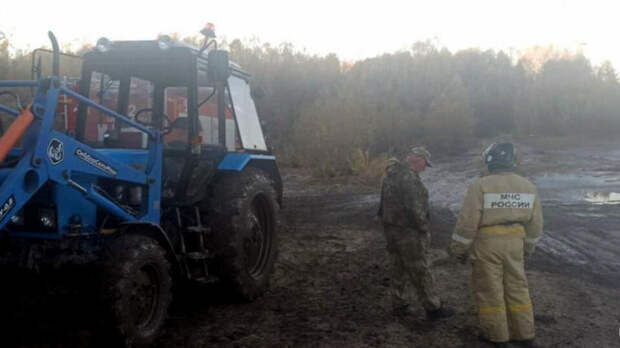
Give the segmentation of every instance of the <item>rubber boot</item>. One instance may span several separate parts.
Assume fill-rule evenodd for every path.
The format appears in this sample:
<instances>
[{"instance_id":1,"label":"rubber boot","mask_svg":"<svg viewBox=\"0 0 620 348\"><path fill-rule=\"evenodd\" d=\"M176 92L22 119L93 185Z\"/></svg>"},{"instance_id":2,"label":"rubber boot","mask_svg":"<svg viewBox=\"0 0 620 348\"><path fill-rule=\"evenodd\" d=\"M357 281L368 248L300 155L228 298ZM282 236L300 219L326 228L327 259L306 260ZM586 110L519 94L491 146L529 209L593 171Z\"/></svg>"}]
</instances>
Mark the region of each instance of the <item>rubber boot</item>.
<instances>
[{"instance_id":1,"label":"rubber boot","mask_svg":"<svg viewBox=\"0 0 620 348\"><path fill-rule=\"evenodd\" d=\"M455 312L454 310L448 307L443 306L439 308L440 309L430 311L426 311L426 315L429 320L433 321L445 319L454 316Z\"/></svg>"},{"instance_id":2,"label":"rubber boot","mask_svg":"<svg viewBox=\"0 0 620 348\"><path fill-rule=\"evenodd\" d=\"M542 346L536 343L535 339L531 339L529 340L525 340L517 342L521 345L521 346L529 348L541 348Z\"/></svg>"},{"instance_id":3,"label":"rubber boot","mask_svg":"<svg viewBox=\"0 0 620 348\"><path fill-rule=\"evenodd\" d=\"M405 305L401 306L395 307L393 309L393 315L397 317L404 317L411 316L415 315L415 312L411 310L411 309L409 305Z\"/></svg>"},{"instance_id":4,"label":"rubber boot","mask_svg":"<svg viewBox=\"0 0 620 348\"><path fill-rule=\"evenodd\" d=\"M479 341L483 342L487 345L492 347L503 348L507 348L509 347L509 343L507 342L496 342L488 340L487 338L482 335L479 335L478 337Z\"/></svg>"}]
</instances>

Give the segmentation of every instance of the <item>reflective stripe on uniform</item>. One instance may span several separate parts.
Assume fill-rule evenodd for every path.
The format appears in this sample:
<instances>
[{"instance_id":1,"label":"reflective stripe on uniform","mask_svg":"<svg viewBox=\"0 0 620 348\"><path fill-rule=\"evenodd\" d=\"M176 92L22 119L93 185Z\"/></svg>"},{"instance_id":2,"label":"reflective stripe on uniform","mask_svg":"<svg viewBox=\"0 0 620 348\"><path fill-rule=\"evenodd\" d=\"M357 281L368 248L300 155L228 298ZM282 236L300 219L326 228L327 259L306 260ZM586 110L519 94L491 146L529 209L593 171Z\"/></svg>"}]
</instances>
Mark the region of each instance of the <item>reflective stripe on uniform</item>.
<instances>
[{"instance_id":1,"label":"reflective stripe on uniform","mask_svg":"<svg viewBox=\"0 0 620 348\"><path fill-rule=\"evenodd\" d=\"M525 242L531 244L535 244L539 241L541 237L537 237L535 238L525 238Z\"/></svg>"},{"instance_id":2,"label":"reflective stripe on uniform","mask_svg":"<svg viewBox=\"0 0 620 348\"><path fill-rule=\"evenodd\" d=\"M530 302L522 304L516 304L510 305L508 306L508 310L511 312L522 312L527 311L532 309L532 303Z\"/></svg>"},{"instance_id":3,"label":"reflective stripe on uniform","mask_svg":"<svg viewBox=\"0 0 620 348\"><path fill-rule=\"evenodd\" d=\"M452 238L453 240L463 244L468 245L472 243L473 241L473 239L469 239L461 236L455 233L453 233Z\"/></svg>"},{"instance_id":4,"label":"reflective stripe on uniform","mask_svg":"<svg viewBox=\"0 0 620 348\"><path fill-rule=\"evenodd\" d=\"M480 315L488 315L502 313L506 311L506 310L505 306L501 305L502 306L491 306L479 307L478 311Z\"/></svg>"},{"instance_id":5,"label":"reflective stripe on uniform","mask_svg":"<svg viewBox=\"0 0 620 348\"><path fill-rule=\"evenodd\" d=\"M507 234L520 233L525 234L525 230L523 226L518 224L514 224L512 225L503 225L487 226L480 228L480 232L482 233L495 234Z\"/></svg>"}]
</instances>

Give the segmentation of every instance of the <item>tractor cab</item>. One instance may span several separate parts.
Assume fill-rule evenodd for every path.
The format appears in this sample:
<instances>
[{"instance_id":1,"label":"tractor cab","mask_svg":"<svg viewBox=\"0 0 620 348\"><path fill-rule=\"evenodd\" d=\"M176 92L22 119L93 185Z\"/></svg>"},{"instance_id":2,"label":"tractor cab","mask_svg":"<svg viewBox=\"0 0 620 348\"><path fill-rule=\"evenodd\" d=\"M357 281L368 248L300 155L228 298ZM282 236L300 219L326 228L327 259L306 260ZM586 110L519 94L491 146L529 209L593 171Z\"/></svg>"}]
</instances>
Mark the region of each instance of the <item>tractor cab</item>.
<instances>
[{"instance_id":1,"label":"tractor cab","mask_svg":"<svg viewBox=\"0 0 620 348\"><path fill-rule=\"evenodd\" d=\"M162 36L158 40L146 41L111 41L102 37L91 52L86 53L83 58L81 79L79 85L79 93L102 105L147 127L161 132L163 147L163 174L162 201L190 204L201 199L201 194L192 190L205 186L226 154L231 152L268 153L254 103L250 94L249 75L229 60L226 51L200 49ZM149 145L147 134L125 125L97 109L82 103L78 108L75 130L76 139L95 148L104 148L114 156L142 156Z\"/></svg>"}]
</instances>

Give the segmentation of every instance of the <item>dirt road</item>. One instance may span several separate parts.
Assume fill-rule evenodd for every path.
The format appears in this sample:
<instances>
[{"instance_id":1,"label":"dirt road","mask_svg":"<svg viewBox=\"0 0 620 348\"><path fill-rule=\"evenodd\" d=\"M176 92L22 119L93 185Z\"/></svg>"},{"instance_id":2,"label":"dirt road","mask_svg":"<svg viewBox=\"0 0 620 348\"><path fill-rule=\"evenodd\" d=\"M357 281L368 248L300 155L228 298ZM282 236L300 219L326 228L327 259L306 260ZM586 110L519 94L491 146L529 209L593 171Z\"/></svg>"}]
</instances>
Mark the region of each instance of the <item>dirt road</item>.
<instances>
[{"instance_id":1,"label":"dirt road","mask_svg":"<svg viewBox=\"0 0 620 348\"><path fill-rule=\"evenodd\" d=\"M475 164L476 154L467 156L439 159L433 169L423 176L431 190L434 272L445 302L457 310L457 315L448 321L432 324L425 322L421 306L417 318L406 321L394 320L387 291L390 283L385 245L380 224L375 218L378 201L376 189L360 185L352 178L341 178L322 183L312 179L302 171L286 170L284 176L286 189L280 240L280 255L270 291L252 304L236 304L225 301L217 288L195 289L193 294L178 295L159 347L477 347L475 316L470 304L468 281L470 267L443 261L467 182L475 178L479 170ZM539 151L525 145L522 169L539 187L543 200L546 223L544 237L536 254L527 265L540 343L550 347L620 347L620 309L620 205L614 205L614 192L620 192L618 180L620 151L614 152L611 144L609 150L613 156L595 158L601 149L580 147L578 151L566 150ZM18 304L6 334L11 344L27 347L54 346L69 347L100 344L84 311L71 296L63 295L60 300Z\"/></svg>"},{"instance_id":2,"label":"dirt road","mask_svg":"<svg viewBox=\"0 0 620 348\"><path fill-rule=\"evenodd\" d=\"M440 159L434 169L423 175L430 187L432 202L434 270L445 301L459 312L454 319L433 325L426 323L421 307L419 317L407 322L395 321L391 314L387 290L390 283L385 245L379 222L374 219L379 198L376 190L356 184L354 179L340 178L328 183L315 181L302 172L285 171L286 193L280 256L271 291L256 303L245 305L214 304L207 310L198 310L196 319L180 314L171 324L163 342L170 346L187 346L376 347L477 347L475 315L471 307L468 286L470 267L442 262L466 187L478 175L477 155ZM537 184L543 199L546 222L545 233L537 253L527 265L535 309L539 342L550 347L620 347L620 300L618 289L620 283L620 205L602 204L606 193L619 192L620 152L614 144L556 150L552 148L544 151L523 145L521 170ZM178 340L181 329L189 333L184 341ZM603 196L596 203L595 192Z\"/></svg>"}]
</instances>

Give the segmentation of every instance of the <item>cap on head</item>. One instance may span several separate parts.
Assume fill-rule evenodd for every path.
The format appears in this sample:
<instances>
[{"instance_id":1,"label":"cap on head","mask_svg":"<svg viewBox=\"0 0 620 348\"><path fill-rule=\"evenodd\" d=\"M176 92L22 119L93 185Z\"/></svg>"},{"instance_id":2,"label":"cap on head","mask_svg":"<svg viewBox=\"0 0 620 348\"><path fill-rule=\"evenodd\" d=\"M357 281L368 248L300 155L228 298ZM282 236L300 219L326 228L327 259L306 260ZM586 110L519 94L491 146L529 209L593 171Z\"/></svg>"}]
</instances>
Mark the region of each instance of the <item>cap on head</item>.
<instances>
[{"instance_id":1,"label":"cap on head","mask_svg":"<svg viewBox=\"0 0 620 348\"><path fill-rule=\"evenodd\" d=\"M511 143L493 143L485 149L482 155L485 164L491 172L501 170L508 170L516 167L516 151L515 146Z\"/></svg>"},{"instance_id":2,"label":"cap on head","mask_svg":"<svg viewBox=\"0 0 620 348\"><path fill-rule=\"evenodd\" d=\"M428 151L423 147L412 147L409 152L408 154L409 156L420 157L424 158L426 162L429 167L432 167L431 159L431 155L429 151Z\"/></svg>"}]
</instances>

